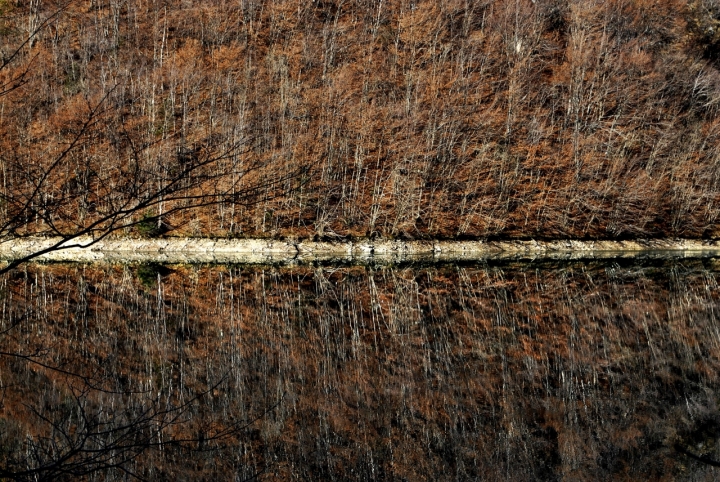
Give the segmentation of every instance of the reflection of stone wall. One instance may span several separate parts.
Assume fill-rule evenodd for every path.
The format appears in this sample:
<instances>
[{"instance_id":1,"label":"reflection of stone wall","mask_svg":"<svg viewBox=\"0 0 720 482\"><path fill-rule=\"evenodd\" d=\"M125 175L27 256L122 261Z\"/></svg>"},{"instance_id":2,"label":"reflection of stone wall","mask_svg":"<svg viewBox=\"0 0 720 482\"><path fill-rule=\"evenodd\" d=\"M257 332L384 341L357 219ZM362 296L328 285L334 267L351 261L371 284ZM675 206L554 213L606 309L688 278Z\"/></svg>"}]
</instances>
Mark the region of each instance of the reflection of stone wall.
<instances>
[{"instance_id":1,"label":"reflection of stone wall","mask_svg":"<svg viewBox=\"0 0 720 482\"><path fill-rule=\"evenodd\" d=\"M172 273L160 267L31 266L4 279L3 327L20 324L2 338L2 351L48 349L45 361L93 374L109 387L126 392L150 391L170 400L183 400L223 379L193 411L195 420L167 431L198 431L260 414L280 400L280 404L228 445L223 457L167 451L142 455L134 470L154 476L186 473L196 477L236 470L245 478L265 466L267 479L350 479L465 480L471 478L530 480L564 477L570 479L702 478L707 468L674 452L675 443L690 447L699 454L720 459L713 444L720 424L717 402L720 344L717 274L711 262L687 261L662 264L565 264L403 268L245 268L172 266ZM20 420L18 434L42 428L21 425L32 420L22 402L43 408L46 397L62 398L72 380L20 360L3 358L5 397L2 417ZM94 392L87 395L98 408L112 396ZM111 399L117 404L133 402L133 395Z\"/></svg>"},{"instance_id":2,"label":"reflection of stone wall","mask_svg":"<svg viewBox=\"0 0 720 482\"><path fill-rule=\"evenodd\" d=\"M709 239L641 239L618 241L609 240L595 241L566 240L543 241L530 240L482 241L445 241L437 240L409 241L394 239L355 239L334 242L288 239L284 240L239 238L235 239L188 238L174 237L150 239L142 238L115 238L95 240L87 236L64 242L61 237L27 237L0 241L0 260L17 259L48 249L50 251L37 258L45 261L175 263L269 264L323 261L327 262L348 261L389 264L411 261L428 261L453 262L465 260L532 259L546 258L571 260L582 259L653 257L706 257L720 254L720 241Z\"/></svg>"}]
</instances>

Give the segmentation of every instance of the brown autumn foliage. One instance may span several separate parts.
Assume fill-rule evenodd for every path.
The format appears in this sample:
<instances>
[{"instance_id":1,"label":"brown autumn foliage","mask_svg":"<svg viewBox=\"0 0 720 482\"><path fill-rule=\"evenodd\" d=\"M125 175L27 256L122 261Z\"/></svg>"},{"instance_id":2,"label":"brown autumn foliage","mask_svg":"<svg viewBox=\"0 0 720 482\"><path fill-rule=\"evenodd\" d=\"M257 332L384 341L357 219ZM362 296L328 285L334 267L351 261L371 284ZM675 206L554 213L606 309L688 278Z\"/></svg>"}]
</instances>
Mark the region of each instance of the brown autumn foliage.
<instances>
[{"instance_id":1,"label":"brown autumn foliage","mask_svg":"<svg viewBox=\"0 0 720 482\"><path fill-rule=\"evenodd\" d=\"M105 417L105 428L124 423L152 403L170 406L210 389L175 423L142 428L156 444L117 466L93 474L94 480L127 480L128 472L148 480L245 480L259 473L262 480L715 480L713 468L681 455L680 448L715 461L720 460L717 438L720 428L717 393L720 353L717 261L682 260L669 262L407 267L165 267L28 266L3 276L0 430L0 468L26 468L35 464L32 447L50 438L57 458L69 442L58 434L67 425L71 441L83 434L77 412ZM219 440L212 437L237 421L256 420L242 430ZM90 376L94 387L79 395L83 382L58 370ZM194 438L192 446L174 442Z\"/></svg>"},{"instance_id":2,"label":"brown autumn foliage","mask_svg":"<svg viewBox=\"0 0 720 482\"><path fill-rule=\"evenodd\" d=\"M233 0L36 0L25 2L2 0L0 4L0 85L15 88L0 97L0 153L4 202L0 215L17 220L9 234L75 232L141 193L131 183L159 186L189 158L217 158L203 175L212 181L188 184L186 193L250 191L240 202L230 194L189 212L187 198L161 200L131 217L160 216L175 234L214 236L346 236L555 238L708 237L718 236L720 165L718 107L720 103L720 8L715 0L499 0L495 1ZM67 147L69 151L38 189L38 179ZM16 57L9 55L28 38Z\"/></svg>"}]
</instances>

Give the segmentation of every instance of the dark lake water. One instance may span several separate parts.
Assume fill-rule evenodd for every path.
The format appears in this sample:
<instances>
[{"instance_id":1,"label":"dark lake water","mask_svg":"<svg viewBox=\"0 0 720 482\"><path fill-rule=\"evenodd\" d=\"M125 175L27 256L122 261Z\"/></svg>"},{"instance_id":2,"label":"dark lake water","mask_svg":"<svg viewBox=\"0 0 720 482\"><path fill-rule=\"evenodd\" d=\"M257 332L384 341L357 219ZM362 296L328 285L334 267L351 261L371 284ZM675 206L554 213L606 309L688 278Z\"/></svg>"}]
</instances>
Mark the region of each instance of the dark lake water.
<instances>
[{"instance_id":1,"label":"dark lake water","mask_svg":"<svg viewBox=\"0 0 720 482\"><path fill-rule=\"evenodd\" d=\"M23 480L249 480L656 480L715 480L720 477L718 437L720 433L720 259L661 259L640 260L356 266L28 265L0 279L0 475Z\"/></svg>"}]
</instances>

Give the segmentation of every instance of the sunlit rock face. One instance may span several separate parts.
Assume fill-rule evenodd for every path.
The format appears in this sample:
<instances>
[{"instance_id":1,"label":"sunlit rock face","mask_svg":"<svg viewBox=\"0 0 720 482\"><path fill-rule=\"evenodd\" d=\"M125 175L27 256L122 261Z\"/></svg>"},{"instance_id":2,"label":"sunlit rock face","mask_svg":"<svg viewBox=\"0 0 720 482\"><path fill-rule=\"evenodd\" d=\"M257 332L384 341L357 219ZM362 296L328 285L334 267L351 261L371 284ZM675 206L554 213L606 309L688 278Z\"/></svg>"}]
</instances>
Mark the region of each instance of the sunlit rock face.
<instances>
[{"instance_id":1,"label":"sunlit rock face","mask_svg":"<svg viewBox=\"0 0 720 482\"><path fill-rule=\"evenodd\" d=\"M86 478L124 480L129 472L156 480L246 479L258 474L262 480L482 480L714 479L716 469L685 454L720 461L716 443L720 428L718 406L720 344L719 267L715 260L653 261L622 262L368 267L294 267L33 265L2 279L2 387L0 460L6 469L41 469L69 451L68 460L90 464L75 447L85 431L96 434L81 446L101 452L111 446L117 455ZM136 441L132 452L111 441L106 431L129 426L122 441Z\"/></svg>"}]
</instances>

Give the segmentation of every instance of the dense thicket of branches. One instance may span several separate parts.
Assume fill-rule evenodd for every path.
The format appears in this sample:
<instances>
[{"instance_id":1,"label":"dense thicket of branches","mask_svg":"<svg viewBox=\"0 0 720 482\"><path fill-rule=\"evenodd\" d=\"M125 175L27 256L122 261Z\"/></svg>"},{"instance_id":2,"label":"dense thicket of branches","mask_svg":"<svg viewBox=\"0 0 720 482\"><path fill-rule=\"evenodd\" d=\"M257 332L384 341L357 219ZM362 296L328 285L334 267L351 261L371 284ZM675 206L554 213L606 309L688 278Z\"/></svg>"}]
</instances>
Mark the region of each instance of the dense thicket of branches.
<instances>
[{"instance_id":1,"label":"dense thicket of branches","mask_svg":"<svg viewBox=\"0 0 720 482\"><path fill-rule=\"evenodd\" d=\"M720 125L717 118L720 94L720 4L715 0L570 0L425 1L303 0L75 0L66 5L55 0L1 1L0 85L7 91L0 101L2 190L20 206L4 203L0 215L13 218L13 234L84 227L141 194L126 179L156 188L196 159L217 159L203 176L216 175L210 184L225 194L252 186L276 193L242 205L230 195L221 203L164 218L181 235L331 235L563 237L716 236L720 203ZM38 188L38 179L68 146L61 167ZM158 201L148 215L160 215L185 201ZM268 177L293 179L268 186L262 181ZM311 170L299 177L291 175L303 167ZM247 166L263 167L249 176Z\"/></svg>"},{"instance_id":2,"label":"dense thicket of branches","mask_svg":"<svg viewBox=\"0 0 720 482\"><path fill-rule=\"evenodd\" d=\"M173 266L159 274L148 267L32 265L0 277L0 350L28 356L0 356L0 476L19 480L77 480L80 474L96 472L85 480L132 480L128 472L147 480L246 480L261 472L260 480L514 480L717 480L717 470L691 458L720 461L718 393L720 386L720 277L717 263L686 259L665 264L585 263L417 268L308 267L272 268ZM85 376L93 388L51 366Z\"/></svg>"}]
</instances>

